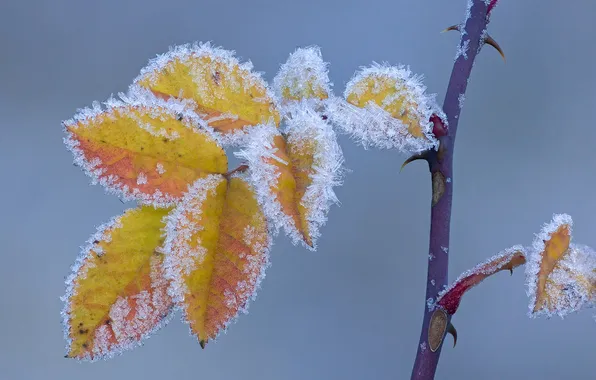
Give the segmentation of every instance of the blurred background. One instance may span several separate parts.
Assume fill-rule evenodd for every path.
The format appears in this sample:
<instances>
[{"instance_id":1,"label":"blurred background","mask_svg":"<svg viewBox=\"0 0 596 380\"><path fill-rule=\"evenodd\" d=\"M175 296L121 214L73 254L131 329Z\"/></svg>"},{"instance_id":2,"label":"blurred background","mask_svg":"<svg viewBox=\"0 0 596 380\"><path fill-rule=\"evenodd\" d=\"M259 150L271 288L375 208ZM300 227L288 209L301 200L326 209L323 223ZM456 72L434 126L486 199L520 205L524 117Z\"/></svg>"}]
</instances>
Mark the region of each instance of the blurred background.
<instances>
[{"instance_id":1,"label":"blurred background","mask_svg":"<svg viewBox=\"0 0 596 380\"><path fill-rule=\"evenodd\" d=\"M438 33L463 19L466 0L268 1L147 0L141 1L3 0L0 5L0 193L4 203L0 210L0 371L2 379L269 379L409 379L423 313L430 209L430 181L426 163L417 162L398 172L404 157L393 151L364 150L342 135L340 140L350 172L337 193L343 205L332 208L317 253L292 246L284 236L276 239L270 268L249 314L242 316L223 336L203 350L178 318L138 348L112 360L82 364L64 358L64 343L60 314L64 280L82 245L97 226L130 206L90 184L62 143L61 120L70 118L77 109L125 90L148 60L173 45L196 41L211 41L249 60L269 81L296 46L320 45L338 94L356 69L373 61L409 64L442 103L459 37L457 33ZM456 146L450 278L514 243L527 245L553 213L567 212L575 219L574 240L596 248L596 157L593 153L596 130L590 123L596 102L595 2L577 0L565 2L503 0L493 13L489 31L507 53L506 65L492 48L484 49L475 66L461 118ZM527 315L523 268L512 276L501 272L467 294L453 321L460 334L456 349L448 336L436 379L593 379L595 323L590 309L565 318L530 320Z\"/></svg>"}]
</instances>

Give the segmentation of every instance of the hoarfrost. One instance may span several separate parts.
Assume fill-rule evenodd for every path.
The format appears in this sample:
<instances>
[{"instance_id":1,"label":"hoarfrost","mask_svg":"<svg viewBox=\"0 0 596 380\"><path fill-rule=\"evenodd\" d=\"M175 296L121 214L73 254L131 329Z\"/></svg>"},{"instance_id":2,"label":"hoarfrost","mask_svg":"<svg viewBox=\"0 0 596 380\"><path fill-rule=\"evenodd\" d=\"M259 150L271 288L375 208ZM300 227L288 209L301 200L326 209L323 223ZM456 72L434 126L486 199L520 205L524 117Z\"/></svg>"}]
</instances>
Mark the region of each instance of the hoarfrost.
<instances>
[{"instance_id":1,"label":"hoarfrost","mask_svg":"<svg viewBox=\"0 0 596 380\"><path fill-rule=\"evenodd\" d=\"M137 185L147 184L147 177L145 173L139 172L137 178Z\"/></svg>"},{"instance_id":2,"label":"hoarfrost","mask_svg":"<svg viewBox=\"0 0 596 380\"><path fill-rule=\"evenodd\" d=\"M463 56L467 61L468 57L469 41L470 43L469 39L459 43L458 47L456 50L456 54L454 60L454 61L458 59Z\"/></svg>"},{"instance_id":3,"label":"hoarfrost","mask_svg":"<svg viewBox=\"0 0 596 380\"><path fill-rule=\"evenodd\" d=\"M460 109L462 109L464 105L465 99L465 95L464 93L460 93L458 96L458 105Z\"/></svg>"},{"instance_id":4,"label":"hoarfrost","mask_svg":"<svg viewBox=\"0 0 596 380\"><path fill-rule=\"evenodd\" d=\"M427 306L429 312L434 310L435 308L435 303L433 298L431 297L432 298L428 298L426 302Z\"/></svg>"},{"instance_id":5,"label":"hoarfrost","mask_svg":"<svg viewBox=\"0 0 596 380\"><path fill-rule=\"evenodd\" d=\"M284 99L284 93L286 92L292 100L296 100L314 96L317 92L321 92L326 97L332 94L332 85L329 80L328 73L328 63L323 61L320 48L316 46L302 48L298 48L295 52L291 53L287 61L281 66L279 71L273 81L273 89L280 105Z\"/></svg>"}]
</instances>

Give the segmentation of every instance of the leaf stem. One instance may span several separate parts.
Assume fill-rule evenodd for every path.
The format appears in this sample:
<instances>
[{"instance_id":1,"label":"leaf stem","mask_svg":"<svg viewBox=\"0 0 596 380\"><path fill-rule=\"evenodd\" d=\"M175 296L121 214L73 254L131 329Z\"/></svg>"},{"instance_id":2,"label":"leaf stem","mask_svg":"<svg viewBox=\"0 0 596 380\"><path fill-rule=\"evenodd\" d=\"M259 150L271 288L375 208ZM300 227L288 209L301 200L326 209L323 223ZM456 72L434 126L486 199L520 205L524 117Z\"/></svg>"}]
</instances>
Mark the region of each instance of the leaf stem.
<instances>
[{"instance_id":1,"label":"leaf stem","mask_svg":"<svg viewBox=\"0 0 596 380\"><path fill-rule=\"evenodd\" d=\"M433 190L432 196L431 221L426 292L426 301L424 307L424 317L416 357L411 376L411 380L433 380L435 374L441 351L446 331L443 325L441 331L442 337L441 342L437 349L433 351L429 342L429 328L434 329L430 322L434 312L432 304L440 290L447 286L451 210L453 190L453 160L454 146L459 117L464 100L464 96L475 59L484 43L488 21L488 7L497 1L489 2L482 0L468 0L468 7L465 20L460 28L461 38L458 46L456 59L452 71L443 106L448 122L448 134L439 138L440 144L439 151L433 154L428 158Z\"/></svg>"}]
</instances>

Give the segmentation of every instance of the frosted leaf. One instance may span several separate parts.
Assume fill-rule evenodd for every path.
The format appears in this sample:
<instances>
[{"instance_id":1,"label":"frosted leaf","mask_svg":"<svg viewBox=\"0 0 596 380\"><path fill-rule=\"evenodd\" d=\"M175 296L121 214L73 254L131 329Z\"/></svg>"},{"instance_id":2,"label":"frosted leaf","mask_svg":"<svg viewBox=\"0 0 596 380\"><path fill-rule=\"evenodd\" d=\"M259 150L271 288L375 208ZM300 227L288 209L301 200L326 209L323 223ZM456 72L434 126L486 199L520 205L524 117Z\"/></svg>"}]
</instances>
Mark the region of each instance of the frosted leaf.
<instances>
[{"instance_id":1,"label":"frosted leaf","mask_svg":"<svg viewBox=\"0 0 596 380\"><path fill-rule=\"evenodd\" d=\"M168 253L165 260L166 276L171 282L169 292L175 303L183 303L185 296L190 294L183 280L184 276L188 275L202 263L207 253L201 241L196 238L192 240L194 233L204 228L196 223L201 220L203 204L209 195L213 196L218 185L226 179L222 176L212 175L203 179L199 179L191 186L181 202L167 217L165 249ZM191 217L195 220L194 224Z\"/></svg>"},{"instance_id":2,"label":"frosted leaf","mask_svg":"<svg viewBox=\"0 0 596 380\"><path fill-rule=\"evenodd\" d=\"M339 203L332 188L341 184L343 156L334 132L329 124L305 102L299 102L287 116L287 126L283 135L272 126L266 126L254 131L246 148L235 154L248 162L250 178L265 213L274 227L276 234L282 227L294 244L301 242L310 249L315 249L320 227L326 222L328 210L333 203Z\"/></svg>"},{"instance_id":3,"label":"frosted leaf","mask_svg":"<svg viewBox=\"0 0 596 380\"><path fill-rule=\"evenodd\" d=\"M502 270L509 270L512 272L515 267L522 265L526 262L525 254L525 250L522 246L516 245L499 253L471 269L461 274L454 282L439 293L436 303L450 314L454 314L458 308L462 297L467 291L481 282L488 277Z\"/></svg>"},{"instance_id":4,"label":"frosted leaf","mask_svg":"<svg viewBox=\"0 0 596 380\"><path fill-rule=\"evenodd\" d=\"M243 144L243 140L251 127L262 123L278 124L280 119L273 95L259 73L253 71L252 62L242 63L235 57L235 52L212 46L208 43L196 43L174 46L170 51L151 60L134 81L132 88L142 87L149 89L159 97L168 98L172 97L192 103L194 110L214 129L223 136L222 142L227 145Z\"/></svg>"},{"instance_id":5,"label":"frosted leaf","mask_svg":"<svg viewBox=\"0 0 596 380\"><path fill-rule=\"evenodd\" d=\"M387 149L397 149L405 153L416 153L438 147L438 142L432 133L433 127L432 116L437 115L446 124L446 117L435 101L435 95L425 94L426 88L421 82L422 77L413 75L410 70L402 66L380 65L376 63L357 72L347 85L344 94L346 101L337 98L329 99L325 112L330 121L349 134L366 148L371 146Z\"/></svg>"},{"instance_id":6,"label":"frosted leaf","mask_svg":"<svg viewBox=\"0 0 596 380\"><path fill-rule=\"evenodd\" d=\"M68 356L83 360L94 361L100 359L107 359L141 345L143 341L169 322L173 313L173 303L167 292L167 282L164 277L163 255L155 253L160 248L155 246L156 242L162 241L160 228L162 224L161 220L168 210L156 210L151 207L144 207L130 210L100 226L95 234L91 236L72 268L72 273L66 280L67 288L65 296L61 298L65 303L62 316Z\"/></svg>"},{"instance_id":7,"label":"frosted leaf","mask_svg":"<svg viewBox=\"0 0 596 380\"><path fill-rule=\"evenodd\" d=\"M536 235L528 261L526 270L527 284L527 292L530 298L529 313L531 317L542 315L549 317L556 314L562 317L585 307L593 307L596 288L596 254L590 247L571 243L572 227L573 223L571 217L566 214L553 215L553 220L549 223L544 225L540 233Z\"/></svg>"},{"instance_id":8,"label":"frosted leaf","mask_svg":"<svg viewBox=\"0 0 596 380\"><path fill-rule=\"evenodd\" d=\"M227 159L216 134L200 117L190 110L185 102L174 99L163 100L142 89L137 89L126 94L119 94L120 99L110 98L105 103L105 110L96 101L91 108L80 109L73 118L63 122L65 134L64 143L74 156L74 163L85 171L94 184L100 183L108 192L127 200L135 200L160 207L169 207L180 198L191 180L210 172L225 172L227 168Z\"/></svg>"},{"instance_id":9,"label":"frosted leaf","mask_svg":"<svg viewBox=\"0 0 596 380\"><path fill-rule=\"evenodd\" d=\"M331 93L331 85L328 75L328 64L323 61L320 48L316 46L299 48L289 56L287 62L283 64L274 79L273 84L275 94L281 103L305 100L313 100L316 106L318 100L327 99Z\"/></svg>"},{"instance_id":10,"label":"frosted leaf","mask_svg":"<svg viewBox=\"0 0 596 380\"><path fill-rule=\"evenodd\" d=\"M304 209L304 217L308 224L308 231L314 247L320 234L319 229L327 222L327 214L331 205L340 203L333 188L342 185L342 178L343 172L342 165L344 160L342 151L337 141L337 137L330 124L323 120L319 114L313 111L304 103L301 108L295 109L287 122L286 131L288 152L297 177L297 187L298 195L302 195L299 200L300 204ZM299 178L300 174L306 175L308 178Z\"/></svg>"},{"instance_id":11,"label":"frosted leaf","mask_svg":"<svg viewBox=\"0 0 596 380\"><path fill-rule=\"evenodd\" d=\"M165 264L167 278L171 279L170 293L184 314L184 318L202 346L227 328L237 317L239 313L246 313L249 302L253 299L269 264L269 251L271 242L266 219L258 205L252 189L242 174L237 172L226 178L222 176L213 176L198 180L192 187L173 213L168 217L166 247L169 252Z\"/></svg>"},{"instance_id":12,"label":"frosted leaf","mask_svg":"<svg viewBox=\"0 0 596 380\"><path fill-rule=\"evenodd\" d=\"M283 212L281 204L273 187L280 175L276 163L283 165L289 165L289 160L284 160L277 156L278 149L274 145L274 138L282 136L280 132L275 126L269 125L265 125L253 130L250 135L250 139L244 149L234 154L238 157L247 161L249 167L250 181L256 192L257 198L263 209L266 216L272 223L274 234L278 233L281 227L289 234L293 241L298 241L301 239L294 222L291 217Z\"/></svg>"}]
</instances>

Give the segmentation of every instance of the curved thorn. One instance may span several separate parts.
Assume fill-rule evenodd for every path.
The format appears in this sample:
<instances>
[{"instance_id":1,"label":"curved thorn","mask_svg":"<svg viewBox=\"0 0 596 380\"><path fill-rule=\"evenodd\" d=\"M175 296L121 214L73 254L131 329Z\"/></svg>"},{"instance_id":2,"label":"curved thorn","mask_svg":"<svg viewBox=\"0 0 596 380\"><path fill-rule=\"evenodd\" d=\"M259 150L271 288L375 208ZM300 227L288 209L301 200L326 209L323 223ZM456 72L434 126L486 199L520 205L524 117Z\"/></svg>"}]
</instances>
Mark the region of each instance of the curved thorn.
<instances>
[{"instance_id":1,"label":"curved thorn","mask_svg":"<svg viewBox=\"0 0 596 380\"><path fill-rule=\"evenodd\" d=\"M457 331L451 322L450 321L447 327L447 333L451 334L454 340L453 348L454 346L455 348L457 341Z\"/></svg>"},{"instance_id":2,"label":"curved thorn","mask_svg":"<svg viewBox=\"0 0 596 380\"><path fill-rule=\"evenodd\" d=\"M457 25L453 25L447 28L440 32L443 33L444 33L448 31L454 31L452 30L460 31L460 25L456 24Z\"/></svg>"},{"instance_id":3,"label":"curved thorn","mask_svg":"<svg viewBox=\"0 0 596 380\"><path fill-rule=\"evenodd\" d=\"M497 42L489 35L487 35L484 40L485 43L495 48L499 53L505 62L506 62L506 58L503 51Z\"/></svg>"},{"instance_id":4,"label":"curved thorn","mask_svg":"<svg viewBox=\"0 0 596 380\"><path fill-rule=\"evenodd\" d=\"M414 161L422 159L424 160L428 160L428 154L425 150L425 152L421 152L423 153L413 155L404 161L400 168L400 173L406 165Z\"/></svg>"}]
</instances>

